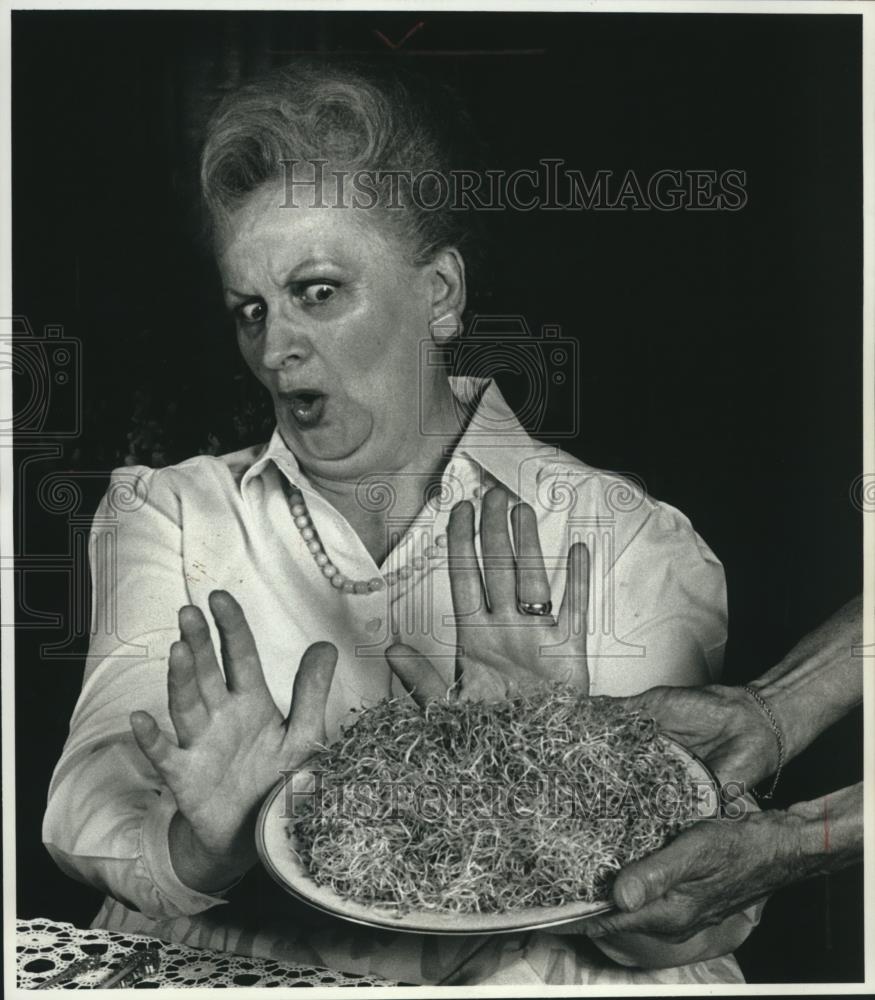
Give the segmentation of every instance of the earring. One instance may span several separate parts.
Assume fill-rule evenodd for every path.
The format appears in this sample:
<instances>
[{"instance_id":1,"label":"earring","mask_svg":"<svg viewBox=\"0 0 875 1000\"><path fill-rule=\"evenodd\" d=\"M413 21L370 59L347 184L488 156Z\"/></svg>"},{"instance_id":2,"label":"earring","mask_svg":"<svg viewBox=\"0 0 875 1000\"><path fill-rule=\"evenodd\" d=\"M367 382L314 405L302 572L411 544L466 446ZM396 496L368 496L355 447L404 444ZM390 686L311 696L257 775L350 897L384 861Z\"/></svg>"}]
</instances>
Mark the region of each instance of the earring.
<instances>
[{"instance_id":1,"label":"earring","mask_svg":"<svg viewBox=\"0 0 875 1000\"><path fill-rule=\"evenodd\" d=\"M461 333L461 324L454 312L450 311L442 316L431 324L431 336L436 343L446 343Z\"/></svg>"}]
</instances>

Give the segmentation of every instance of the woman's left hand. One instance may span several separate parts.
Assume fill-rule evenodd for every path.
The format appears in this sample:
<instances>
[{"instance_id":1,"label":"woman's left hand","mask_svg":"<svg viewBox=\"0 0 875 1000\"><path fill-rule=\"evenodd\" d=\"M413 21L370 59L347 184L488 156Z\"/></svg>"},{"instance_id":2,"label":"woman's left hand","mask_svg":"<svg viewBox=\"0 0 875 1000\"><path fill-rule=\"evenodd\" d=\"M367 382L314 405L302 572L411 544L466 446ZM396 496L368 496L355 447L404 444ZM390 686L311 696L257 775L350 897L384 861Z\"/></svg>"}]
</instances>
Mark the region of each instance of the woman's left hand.
<instances>
[{"instance_id":1,"label":"woman's left hand","mask_svg":"<svg viewBox=\"0 0 875 1000\"><path fill-rule=\"evenodd\" d=\"M457 632L456 678L460 697L472 700L500 700L534 683L556 681L569 683L586 693L589 686L586 652L586 620L589 564L587 546L577 542L568 554L566 590L557 621L549 612L540 616L522 611L523 604L550 605L550 588L540 548L536 516L529 504L518 503L511 512L513 546L508 528L508 493L498 486L484 494L480 527L483 575L474 545L475 521L473 504L463 500L450 514L448 529L449 572ZM429 660L410 646L396 642L386 652L388 663L420 704L447 696L447 686Z\"/></svg>"}]
</instances>

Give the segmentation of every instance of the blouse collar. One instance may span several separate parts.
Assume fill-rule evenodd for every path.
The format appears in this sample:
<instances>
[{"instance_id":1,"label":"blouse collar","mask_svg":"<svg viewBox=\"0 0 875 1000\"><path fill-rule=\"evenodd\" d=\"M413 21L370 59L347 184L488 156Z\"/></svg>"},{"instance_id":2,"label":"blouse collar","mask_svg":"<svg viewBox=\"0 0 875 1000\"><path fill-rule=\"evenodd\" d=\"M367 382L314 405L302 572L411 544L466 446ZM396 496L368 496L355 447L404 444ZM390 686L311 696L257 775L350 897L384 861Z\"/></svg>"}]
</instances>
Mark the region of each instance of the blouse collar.
<instances>
[{"instance_id":1,"label":"blouse collar","mask_svg":"<svg viewBox=\"0 0 875 1000\"><path fill-rule=\"evenodd\" d=\"M455 397L462 403L477 403L466 429L458 442L448 465L448 469L458 465L458 459L467 459L484 470L511 493L531 504L535 501L537 471L546 458L558 456L558 450L534 440L525 430L493 380L466 376L449 376L450 387ZM248 484L262 473L271 462L293 483L302 477L300 466L276 427L271 437L241 478L240 488L245 498Z\"/></svg>"}]
</instances>

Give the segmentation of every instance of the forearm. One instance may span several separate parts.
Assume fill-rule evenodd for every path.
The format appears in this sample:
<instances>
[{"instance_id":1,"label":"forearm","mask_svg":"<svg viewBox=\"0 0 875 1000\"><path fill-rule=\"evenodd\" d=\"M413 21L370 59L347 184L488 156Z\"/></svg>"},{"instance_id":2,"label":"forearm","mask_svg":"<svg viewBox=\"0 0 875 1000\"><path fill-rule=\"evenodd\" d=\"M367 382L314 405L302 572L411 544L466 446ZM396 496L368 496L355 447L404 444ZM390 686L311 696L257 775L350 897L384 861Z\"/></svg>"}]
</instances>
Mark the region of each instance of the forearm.
<instances>
[{"instance_id":1,"label":"forearm","mask_svg":"<svg viewBox=\"0 0 875 1000\"><path fill-rule=\"evenodd\" d=\"M802 751L821 733L862 701L862 660L853 655L853 648L862 644L862 597L856 597L822 625L804 638L775 666L750 685L765 699L775 715L784 735L786 759L790 759Z\"/></svg>"}]
</instances>

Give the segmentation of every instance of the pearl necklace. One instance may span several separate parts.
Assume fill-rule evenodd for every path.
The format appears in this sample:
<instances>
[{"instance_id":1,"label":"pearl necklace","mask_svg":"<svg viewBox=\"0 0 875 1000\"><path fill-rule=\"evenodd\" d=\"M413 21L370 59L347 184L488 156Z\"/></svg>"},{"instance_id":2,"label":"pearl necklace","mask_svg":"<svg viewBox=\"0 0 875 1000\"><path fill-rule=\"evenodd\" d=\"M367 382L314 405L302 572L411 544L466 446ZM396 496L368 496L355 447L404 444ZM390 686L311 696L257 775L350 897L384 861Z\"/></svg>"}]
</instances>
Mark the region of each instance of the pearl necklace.
<instances>
[{"instance_id":1,"label":"pearl necklace","mask_svg":"<svg viewBox=\"0 0 875 1000\"><path fill-rule=\"evenodd\" d=\"M345 593L354 594L367 594L382 590L384 586L392 588L401 580L407 580L411 575L411 566L403 566L399 570L366 580L351 580L346 577L329 558L312 522L303 494L299 490L292 488L286 491L289 507L294 523L313 558L323 575L333 587ZM427 559L433 559L441 555L447 544L446 535L439 535L435 540L435 545L426 546L425 557L418 555L410 561L414 570L421 570L425 567Z\"/></svg>"}]
</instances>

